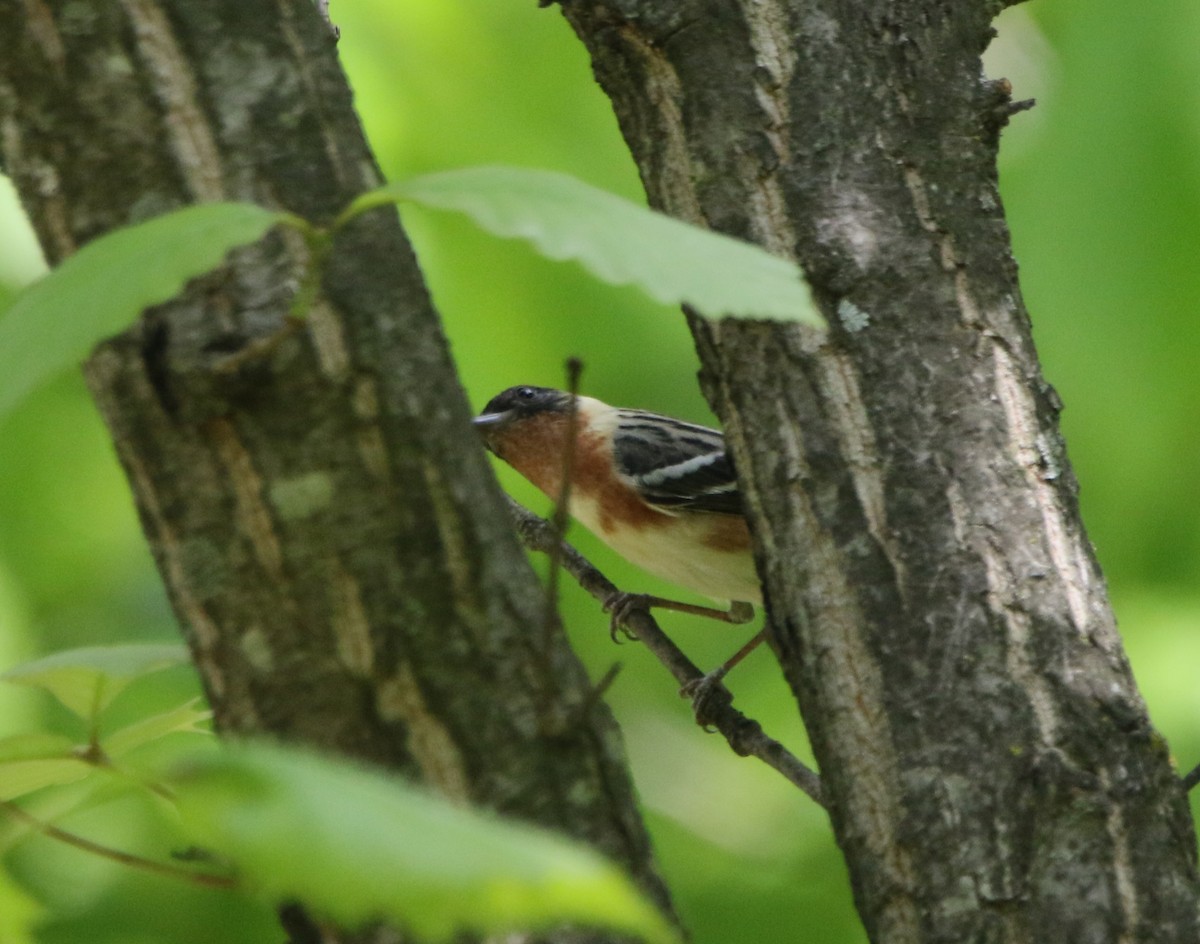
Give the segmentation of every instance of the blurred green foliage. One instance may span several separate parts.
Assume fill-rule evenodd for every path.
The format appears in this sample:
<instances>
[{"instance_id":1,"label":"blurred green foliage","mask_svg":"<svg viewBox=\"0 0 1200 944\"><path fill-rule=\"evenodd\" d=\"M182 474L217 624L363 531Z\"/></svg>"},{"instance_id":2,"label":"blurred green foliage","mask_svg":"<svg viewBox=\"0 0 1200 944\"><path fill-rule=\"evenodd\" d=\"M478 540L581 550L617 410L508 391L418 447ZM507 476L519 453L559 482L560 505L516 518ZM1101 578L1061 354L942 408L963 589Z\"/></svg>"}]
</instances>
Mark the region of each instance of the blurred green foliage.
<instances>
[{"instance_id":1,"label":"blurred green foliage","mask_svg":"<svg viewBox=\"0 0 1200 944\"><path fill-rule=\"evenodd\" d=\"M1156 722L1183 767L1200 760L1200 691L1189 670L1200 661L1200 372L1193 374L1200 351L1200 87L1200 6L1189 0L1133 5L1107 0L1042 0L1008 9L987 63L988 75L1012 78L1017 98L1037 97L1037 109L1017 116L1004 138L1000 181L1044 370L1067 404L1063 422L1090 532L1108 577L1133 665ZM363 0L332 5L343 57L366 128L388 178L472 164L505 163L562 170L635 199L638 178L581 46L556 11L510 0ZM743 941L861 943L842 865L823 816L776 776L695 729L668 676L634 645L614 649L594 603L566 585L563 611L573 638L595 675L617 658L626 665L609 697L621 721L662 864L697 944ZM140 535L123 478L78 374L42 389L0 427L0 666L69 645L173 638L173 620ZM684 320L629 291L598 285L575 268L543 261L521 245L485 237L464 221L406 210L404 216L445 322L468 394L476 406L513 383L559 384L565 356L586 360L585 391L610 401L708 421ZM98 940L177 941L199 939L184 916L218 911L202 893L80 862L80 854L34 838L23 847L21 873L40 895L80 888L44 939L68 944ZM767 653L754 654L731 680L741 707L802 753L803 733ZM8 193L0 187L0 300L36 272L36 252ZM668 616L663 621L700 664L715 664L743 639L744 632ZM0 735L40 723L69 723L29 694L0 688ZM572 536L619 584L634 589L667 589L623 564L584 533ZM502 469L505 486L537 510L547 503ZM115 832L121 815L91 812L91 825Z\"/></svg>"}]
</instances>

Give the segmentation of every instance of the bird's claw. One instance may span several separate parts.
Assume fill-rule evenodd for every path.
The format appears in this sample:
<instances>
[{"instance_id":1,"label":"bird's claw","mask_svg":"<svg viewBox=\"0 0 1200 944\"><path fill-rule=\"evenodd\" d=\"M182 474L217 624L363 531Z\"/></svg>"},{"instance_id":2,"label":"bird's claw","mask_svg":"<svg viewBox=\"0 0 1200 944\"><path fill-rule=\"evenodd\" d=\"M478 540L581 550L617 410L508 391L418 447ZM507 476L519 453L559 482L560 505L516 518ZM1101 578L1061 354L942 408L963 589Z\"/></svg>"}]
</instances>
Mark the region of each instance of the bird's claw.
<instances>
[{"instance_id":1,"label":"bird's claw","mask_svg":"<svg viewBox=\"0 0 1200 944\"><path fill-rule=\"evenodd\" d=\"M680 696L691 701L695 722L707 731L713 731L713 722L717 713L731 704L733 699L732 693L722 684L727 671L724 666L685 684L680 689Z\"/></svg>"},{"instance_id":2,"label":"bird's claw","mask_svg":"<svg viewBox=\"0 0 1200 944\"><path fill-rule=\"evenodd\" d=\"M603 610L611 614L610 625L610 636L613 642L619 643L618 635L622 635L629 640L636 640L637 636L628 628L627 621L635 611L649 612L650 597L646 594L618 591L611 595L603 604Z\"/></svg>"}]
</instances>

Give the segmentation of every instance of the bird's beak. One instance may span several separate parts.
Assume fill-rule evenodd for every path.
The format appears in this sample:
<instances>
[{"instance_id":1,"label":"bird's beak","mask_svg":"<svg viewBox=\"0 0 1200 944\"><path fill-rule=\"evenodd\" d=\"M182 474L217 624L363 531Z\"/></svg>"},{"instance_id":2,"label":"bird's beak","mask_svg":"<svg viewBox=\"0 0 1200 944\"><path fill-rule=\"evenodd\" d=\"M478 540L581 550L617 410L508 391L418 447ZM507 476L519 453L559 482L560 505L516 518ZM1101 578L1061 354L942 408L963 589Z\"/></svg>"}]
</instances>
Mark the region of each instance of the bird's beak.
<instances>
[{"instance_id":1,"label":"bird's beak","mask_svg":"<svg viewBox=\"0 0 1200 944\"><path fill-rule=\"evenodd\" d=\"M499 455L497 436L513 418L513 414L511 410L484 413L472 419L472 424L480 435L484 445L487 449L495 454Z\"/></svg>"},{"instance_id":2,"label":"bird's beak","mask_svg":"<svg viewBox=\"0 0 1200 944\"><path fill-rule=\"evenodd\" d=\"M511 418L511 411L501 411L503 412L485 413L477 416L472 419L472 424L476 429L485 434L502 426Z\"/></svg>"}]
</instances>

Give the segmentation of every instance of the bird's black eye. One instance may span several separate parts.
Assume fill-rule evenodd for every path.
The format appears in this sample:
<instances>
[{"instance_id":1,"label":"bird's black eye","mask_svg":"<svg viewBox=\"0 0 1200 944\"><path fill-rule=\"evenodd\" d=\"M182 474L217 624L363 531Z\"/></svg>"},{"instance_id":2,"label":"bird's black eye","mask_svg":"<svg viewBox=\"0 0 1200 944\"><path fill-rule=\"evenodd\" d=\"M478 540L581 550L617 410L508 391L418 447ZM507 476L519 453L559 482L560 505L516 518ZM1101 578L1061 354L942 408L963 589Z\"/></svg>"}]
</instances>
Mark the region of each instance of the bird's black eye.
<instances>
[{"instance_id":1,"label":"bird's black eye","mask_svg":"<svg viewBox=\"0 0 1200 944\"><path fill-rule=\"evenodd\" d=\"M516 394L518 398L527 401L533 400L537 394L533 387L524 386L517 389Z\"/></svg>"}]
</instances>

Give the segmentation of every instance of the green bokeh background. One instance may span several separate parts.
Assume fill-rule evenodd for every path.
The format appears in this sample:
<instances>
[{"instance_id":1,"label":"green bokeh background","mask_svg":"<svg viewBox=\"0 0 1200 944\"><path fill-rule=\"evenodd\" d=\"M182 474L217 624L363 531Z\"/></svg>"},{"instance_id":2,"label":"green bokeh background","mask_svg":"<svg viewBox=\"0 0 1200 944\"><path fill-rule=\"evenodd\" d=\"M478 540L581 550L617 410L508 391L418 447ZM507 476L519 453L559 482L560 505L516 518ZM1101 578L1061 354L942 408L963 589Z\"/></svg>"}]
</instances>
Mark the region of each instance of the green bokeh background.
<instances>
[{"instance_id":1,"label":"green bokeh background","mask_svg":"<svg viewBox=\"0 0 1200 944\"><path fill-rule=\"evenodd\" d=\"M1017 116L1004 138L1000 179L1044 370L1067 404L1063 422L1090 533L1103 563L1139 684L1181 767L1200 761L1200 688L1192 679L1200 658L1200 397L1200 66L1200 5L1188 0L1132 5L1111 0L1041 0L1007 10L988 61L988 75L1010 77L1018 98L1037 97L1036 110ZM638 178L581 47L557 11L514 0L363 0L332 5L358 108L388 178L470 164L505 163L562 170L639 200ZM568 584L563 611L572 637L596 677L617 659L625 666L608 699L625 727L632 763L665 873L697 942L862 942L841 862L823 815L762 765L733 756L720 740L696 730L669 677L636 644L614 649L596 605ZM73 373L42 389L0 427L0 666L66 646L172 637L175 624L141 538L126 485L79 375ZM453 217L404 211L473 404L514 383L560 384L565 356L585 359L584 390L604 399L706 421L711 418L696 385L697 362L681 316L627 291L597 285L572 266L542 261L521 245L487 238ZM61 912L44 941L207 941L200 922L224 912L203 894L120 872L34 838L8 860L15 875ZM777 670L758 652L731 679L740 706L806 757L804 738ZM39 270L38 256L6 182L0 180L0 304ZM700 664L716 664L748 633L666 615L664 624ZM64 719L31 693L0 688L0 735ZM576 542L622 586L667 590L624 564L584 533ZM257 918L245 917L221 940L269 940ZM95 813L81 825L119 834L120 810ZM503 483L537 510L547 503L502 469Z\"/></svg>"}]
</instances>

